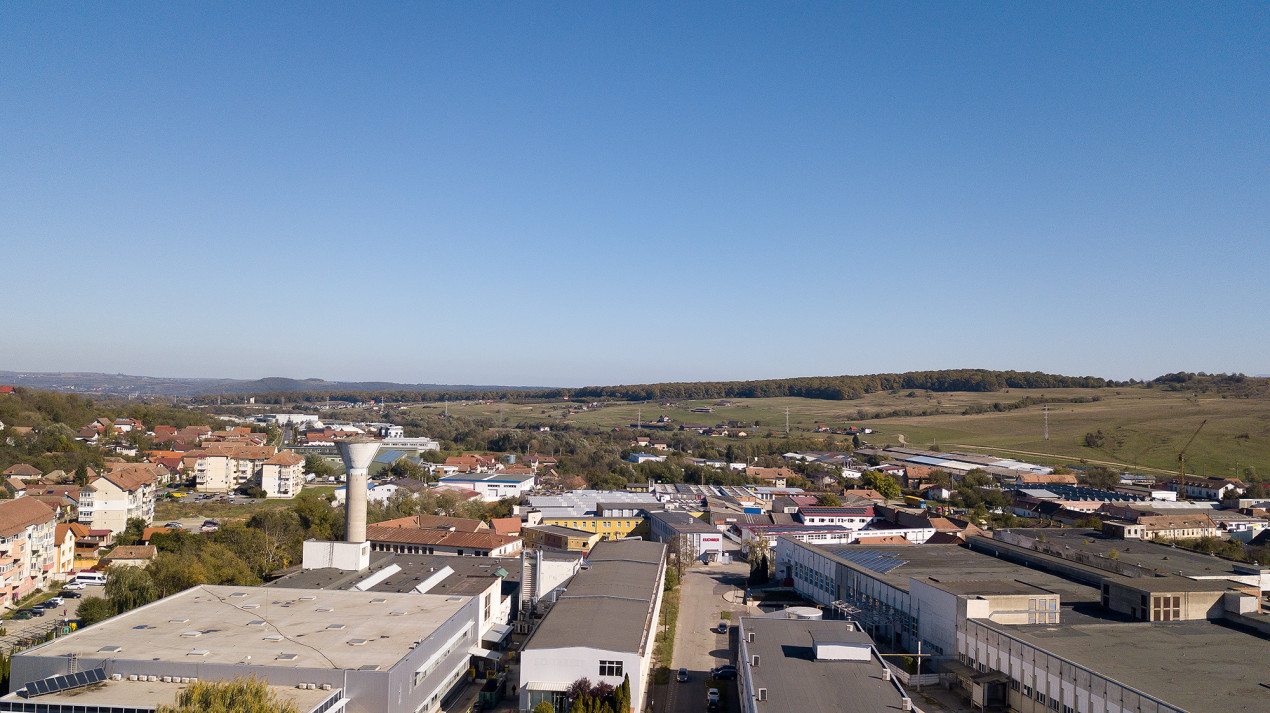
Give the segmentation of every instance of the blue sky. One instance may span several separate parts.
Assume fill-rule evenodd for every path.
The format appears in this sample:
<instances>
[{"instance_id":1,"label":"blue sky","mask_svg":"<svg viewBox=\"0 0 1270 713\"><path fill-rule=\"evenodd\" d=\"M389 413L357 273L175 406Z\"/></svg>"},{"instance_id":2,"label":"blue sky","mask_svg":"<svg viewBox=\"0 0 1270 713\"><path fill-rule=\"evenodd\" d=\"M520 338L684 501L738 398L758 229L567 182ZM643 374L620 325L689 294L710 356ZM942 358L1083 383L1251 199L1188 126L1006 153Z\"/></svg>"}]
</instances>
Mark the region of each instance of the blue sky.
<instances>
[{"instance_id":1,"label":"blue sky","mask_svg":"<svg viewBox=\"0 0 1270 713\"><path fill-rule=\"evenodd\" d=\"M761 378L977 367L1147 378L1178 369L1270 373L1270 9L1263 3L905 3L845 4L217 3L7 4L0 14L0 259L5 308L0 369L254 378L271 375L413 382L565 385Z\"/></svg>"}]
</instances>

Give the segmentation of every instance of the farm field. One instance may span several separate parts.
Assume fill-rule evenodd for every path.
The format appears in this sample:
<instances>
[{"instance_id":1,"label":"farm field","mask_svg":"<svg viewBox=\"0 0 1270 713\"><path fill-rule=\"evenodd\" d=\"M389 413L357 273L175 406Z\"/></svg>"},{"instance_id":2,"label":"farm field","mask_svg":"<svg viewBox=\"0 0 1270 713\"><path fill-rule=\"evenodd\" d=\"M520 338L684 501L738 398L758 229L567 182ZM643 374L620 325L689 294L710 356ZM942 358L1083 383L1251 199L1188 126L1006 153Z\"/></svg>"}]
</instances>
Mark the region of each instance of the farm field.
<instances>
[{"instance_id":1,"label":"farm field","mask_svg":"<svg viewBox=\"0 0 1270 713\"><path fill-rule=\"evenodd\" d=\"M1203 475L1235 476L1251 466L1260 477L1270 477L1270 400L1263 398L1224 398L1219 394L1202 394L1135 386L1098 389L1006 390L992 393L919 391L875 393L856 400L836 401L787 397L782 398L681 401L666 407L658 403L612 402L582 411L582 403L450 403L450 414L492 419L497 425L538 424L558 427L565 424L606 429L633 425L638 417L645 425L667 415L676 424L718 425L730 421L757 424L753 435L783 437L787 408L792 436L811 436L818 424L836 428L854 424L875 429L865 440L876 445L905 442L913 447L981 451L1054 464L1102 463L1163 474L1177 472L1176 455L1202 422L1207 422L1187 452L1187 472ZM1049 407L1049 440L1043 438L1044 414L1040 404L1015 409L963 415L964 410L1010 404L1024 398L1091 399L1083 403L1052 403ZM1103 445L1094 449L1085 445L1085 435L1102 430ZM439 414L444 405L412 406L412 412ZM712 413L693 413L692 408L712 408ZM885 415L900 411L932 415Z\"/></svg>"}]
</instances>

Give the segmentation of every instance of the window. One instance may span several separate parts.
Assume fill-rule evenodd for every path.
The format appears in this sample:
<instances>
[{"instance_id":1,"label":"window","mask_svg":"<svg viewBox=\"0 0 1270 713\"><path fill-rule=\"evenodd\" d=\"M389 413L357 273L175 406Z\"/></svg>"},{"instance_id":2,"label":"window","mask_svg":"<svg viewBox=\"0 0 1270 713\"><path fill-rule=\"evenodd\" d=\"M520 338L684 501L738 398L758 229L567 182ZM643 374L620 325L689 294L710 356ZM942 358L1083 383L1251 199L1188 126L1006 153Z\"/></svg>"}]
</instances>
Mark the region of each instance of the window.
<instances>
[{"instance_id":1,"label":"window","mask_svg":"<svg viewBox=\"0 0 1270 713\"><path fill-rule=\"evenodd\" d=\"M609 661L601 660L599 663L599 675L602 677L606 676L621 677L623 674L623 662L619 661Z\"/></svg>"},{"instance_id":2,"label":"window","mask_svg":"<svg viewBox=\"0 0 1270 713\"><path fill-rule=\"evenodd\" d=\"M1049 706L1051 710L1058 711L1060 707L1059 700L1055 698L1051 698L1049 702Z\"/></svg>"},{"instance_id":3,"label":"window","mask_svg":"<svg viewBox=\"0 0 1270 713\"><path fill-rule=\"evenodd\" d=\"M1046 695L1038 691L1035 695L1035 699L1038 703L1043 704L1046 702Z\"/></svg>"},{"instance_id":4,"label":"window","mask_svg":"<svg viewBox=\"0 0 1270 713\"><path fill-rule=\"evenodd\" d=\"M1062 710L1063 708L1063 713L1075 713L1074 709L1072 706L1068 705L1063 705Z\"/></svg>"},{"instance_id":5,"label":"window","mask_svg":"<svg viewBox=\"0 0 1270 713\"><path fill-rule=\"evenodd\" d=\"M1022 693L1023 697L1027 698L1031 698L1033 694L1033 690L1031 686L1027 685L1022 685Z\"/></svg>"},{"instance_id":6,"label":"window","mask_svg":"<svg viewBox=\"0 0 1270 713\"><path fill-rule=\"evenodd\" d=\"M1010 680L1010 689L1014 691L1020 691L1020 682L1016 680Z\"/></svg>"}]
</instances>

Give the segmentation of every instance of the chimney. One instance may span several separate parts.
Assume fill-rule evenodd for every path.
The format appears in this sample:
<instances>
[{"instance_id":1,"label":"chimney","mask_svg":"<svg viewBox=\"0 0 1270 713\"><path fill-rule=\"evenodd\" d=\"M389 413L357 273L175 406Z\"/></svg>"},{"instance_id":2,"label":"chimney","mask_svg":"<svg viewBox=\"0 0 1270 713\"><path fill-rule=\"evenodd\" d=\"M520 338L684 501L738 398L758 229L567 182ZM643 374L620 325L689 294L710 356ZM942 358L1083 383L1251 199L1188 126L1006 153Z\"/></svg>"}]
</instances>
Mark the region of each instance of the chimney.
<instances>
[{"instance_id":1,"label":"chimney","mask_svg":"<svg viewBox=\"0 0 1270 713\"><path fill-rule=\"evenodd\" d=\"M360 543L366 541L367 496L368 484L368 469L379 449L379 441L365 436L356 436L340 440L336 444L346 469L346 527L345 542Z\"/></svg>"}]
</instances>

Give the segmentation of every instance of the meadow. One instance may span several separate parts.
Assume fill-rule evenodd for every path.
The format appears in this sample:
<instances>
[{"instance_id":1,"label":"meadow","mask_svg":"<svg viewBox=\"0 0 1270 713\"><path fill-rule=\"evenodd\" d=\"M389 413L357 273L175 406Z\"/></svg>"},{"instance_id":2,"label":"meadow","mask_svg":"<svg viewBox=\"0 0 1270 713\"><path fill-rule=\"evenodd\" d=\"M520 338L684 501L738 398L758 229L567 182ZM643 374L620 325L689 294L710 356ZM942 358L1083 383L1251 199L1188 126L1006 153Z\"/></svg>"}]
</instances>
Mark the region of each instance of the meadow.
<instances>
[{"instance_id":1,"label":"meadow","mask_svg":"<svg viewBox=\"0 0 1270 713\"><path fill-rule=\"evenodd\" d=\"M493 419L496 425L571 425L606 429L670 417L674 423L715 426L732 420L756 425L750 437L784 437L787 410L791 435L810 436L820 424L837 429L853 424L876 430L863 440L876 445L907 443L912 447L985 452L1053 464L1104 464L1158 474L1177 472L1177 454L1204 422L1186 454L1187 473L1217 476L1249 475L1270 477L1270 398L1224 398L1220 393L1198 393L1134 386L1095 389L1012 389L989 393L916 391L873 393L859 399L839 401L798 398L730 399L726 405L714 400L682 401L671 404L614 402L579 410L588 404L568 402L537 403L473 402L448 404L450 414ZM1039 404L1010 409L1007 405L1027 398L1050 399L1046 440L1044 408ZM444 404L410 407L415 412L441 414ZM1086 446L1086 433L1102 433L1100 447ZM712 413L693 413L692 408L713 408ZM1063 403L1062 399L1083 399L1082 403Z\"/></svg>"}]
</instances>

